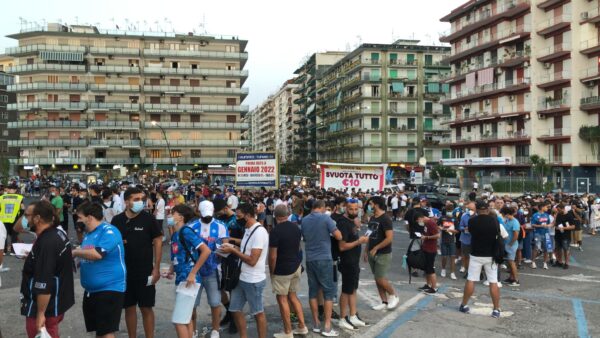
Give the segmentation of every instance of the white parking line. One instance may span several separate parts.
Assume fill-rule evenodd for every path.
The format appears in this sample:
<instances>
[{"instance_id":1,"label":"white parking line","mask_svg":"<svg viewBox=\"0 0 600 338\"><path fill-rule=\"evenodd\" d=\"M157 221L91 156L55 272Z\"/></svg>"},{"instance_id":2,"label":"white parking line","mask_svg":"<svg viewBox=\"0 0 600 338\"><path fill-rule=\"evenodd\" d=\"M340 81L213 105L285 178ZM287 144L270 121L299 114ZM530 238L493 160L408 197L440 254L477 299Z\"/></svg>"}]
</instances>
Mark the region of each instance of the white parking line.
<instances>
[{"instance_id":1,"label":"white parking line","mask_svg":"<svg viewBox=\"0 0 600 338\"><path fill-rule=\"evenodd\" d=\"M581 274L576 275L560 276L555 276L539 274L521 273L518 274L521 275L536 277L540 277L569 281L583 282L592 283L600 283L600 277L596 276L588 276Z\"/></svg>"},{"instance_id":2,"label":"white parking line","mask_svg":"<svg viewBox=\"0 0 600 338\"><path fill-rule=\"evenodd\" d=\"M395 310L391 311L376 324L372 326L365 332L360 335L366 337L374 337L386 328L391 323L403 313L422 299L428 296L423 293L419 293L397 307Z\"/></svg>"}]
</instances>

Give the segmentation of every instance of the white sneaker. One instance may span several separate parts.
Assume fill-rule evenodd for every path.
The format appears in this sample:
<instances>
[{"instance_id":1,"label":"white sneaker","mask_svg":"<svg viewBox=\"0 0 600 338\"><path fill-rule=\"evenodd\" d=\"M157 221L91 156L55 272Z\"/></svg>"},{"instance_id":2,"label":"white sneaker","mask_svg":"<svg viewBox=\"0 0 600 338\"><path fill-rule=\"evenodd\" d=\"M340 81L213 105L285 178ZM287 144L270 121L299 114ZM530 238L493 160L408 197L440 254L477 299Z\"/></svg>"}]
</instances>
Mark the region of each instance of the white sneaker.
<instances>
[{"instance_id":1,"label":"white sneaker","mask_svg":"<svg viewBox=\"0 0 600 338\"><path fill-rule=\"evenodd\" d=\"M532 261L531 264L531 268L533 269L537 269L537 267L536 263Z\"/></svg>"},{"instance_id":2,"label":"white sneaker","mask_svg":"<svg viewBox=\"0 0 600 338\"><path fill-rule=\"evenodd\" d=\"M502 264L500 265L501 269L507 269L507 266L504 264Z\"/></svg>"},{"instance_id":3,"label":"white sneaker","mask_svg":"<svg viewBox=\"0 0 600 338\"><path fill-rule=\"evenodd\" d=\"M544 261L543 265L543 269L546 269L547 271L548 267L547 263L545 263Z\"/></svg>"},{"instance_id":4,"label":"white sneaker","mask_svg":"<svg viewBox=\"0 0 600 338\"><path fill-rule=\"evenodd\" d=\"M483 283L484 286L489 286L490 285L489 281L485 280Z\"/></svg>"},{"instance_id":5,"label":"white sneaker","mask_svg":"<svg viewBox=\"0 0 600 338\"><path fill-rule=\"evenodd\" d=\"M460 273L464 273L466 271L464 266L461 266L461 268L459 270Z\"/></svg>"},{"instance_id":6,"label":"white sneaker","mask_svg":"<svg viewBox=\"0 0 600 338\"><path fill-rule=\"evenodd\" d=\"M8 267L3 267L3 265L0 265L0 272L5 272L10 271L10 268Z\"/></svg>"},{"instance_id":7,"label":"white sneaker","mask_svg":"<svg viewBox=\"0 0 600 338\"><path fill-rule=\"evenodd\" d=\"M330 337L335 337L339 336L339 333L333 329L328 330L330 331L321 331L321 333L323 336Z\"/></svg>"},{"instance_id":8,"label":"white sneaker","mask_svg":"<svg viewBox=\"0 0 600 338\"><path fill-rule=\"evenodd\" d=\"M499 280L498 284L497 282L498 288L502 288L503 286L501 282Z\"/></svg>"},{"instance_id":9,"label":"white sneaker","mask_svg":"<svg viewBox=\"0 0 600 338\"><path fill-rule=\"evenodd\" d=\"M361 320L355 315L349 317L349 320L352 325L356 327L366 327L367 325L366 323Z\"/></svg>"},{"instance_id":10,"label":"white sneaker","mask_svg":"<svg viewBox=\"0 0 600 338\"><path fill-rule=\"evenodd\" d=\"M220 334L219 331L215 330L211 330L211 333L210 338L220 338ZM292 336L293 338L293 333Z\"/></svg>"},{"instance_id":11,"label":"white sneaker","mask_svg":"<svg viewBox=\"0 0 600 338\"><path fill-rule=\"evenodd\" d=\"M343 329L351 331L353 331L357 329L354 325L350 323L348 318L347 317L345 318L341 318L338 322L338 326Z\"/></svg>"},{"instance_id":12,"label":"white sneaker","mask_svg":"<svg viewBox=\"0 0 600 338\"><path fill-rule=\"evenodd\" d=\"M444 269L442 269L440 275L442 277L446 277L446 270Z\"/></svg>"},{"instance_id":13,"label":"white sneaker","mask_svg":"<svg viewBox=\"0 0 600 338\"><path fill-rule=\"evenodd\" d=\"M452 273L451 272L450 277L452 280L456 280L457 278L455 274L456 273Z\"/></svg>"},{"instance_id":14,"label":"white sneaker","mask_svg":"<svg viewBox=\"0 0 600 338\"><path fill-rule=\"evenodd\" d=\"M193 333L193 334L192 338L197 338L199 337L199 333L198 330L195 330Z\"/></svg>"},{"instance_id":15,"label":"white sneaker","mask_svg":"<svg viewBox=\"0 0 600 338\"><path fill-rule=\"evenodd\" d=\"M280 333L276 333L272 336L275 338L293 338L293 333L286 334L285 332L278 332ZM211 338L212 338L212 334L211 333Z\"/></svg>"},{"instance_id":16,"label":"white sneaker","mask_svg":"<svg viewBox=\"0 0 600 338\"><path fill-rule=\"evenodd\" d=\"M386 309L388 305L383 303L373 306L372 307L373 310L377 311L381 311Z\"/></svg>"},{"instance_id":17,"label":"white sneaker","mask_svg":"<svg viewBox=\"0 0 600 338\"><path fill-rule=\"evenodd\" d=\"M397 296L393 295L389 297L388 300L387 310L393 310L399 303L399 299Z\"/></svg>"},{"instance_id":18,"label":"white sneaker","mask_svg":"<svg viewBox=\"0 0 600 338\"><path fill-rule=\"evenodd\" d=\"M525 259L523 262L526 264L528 264L532 263L531 259Z\"/></svg>"}]
</instances>

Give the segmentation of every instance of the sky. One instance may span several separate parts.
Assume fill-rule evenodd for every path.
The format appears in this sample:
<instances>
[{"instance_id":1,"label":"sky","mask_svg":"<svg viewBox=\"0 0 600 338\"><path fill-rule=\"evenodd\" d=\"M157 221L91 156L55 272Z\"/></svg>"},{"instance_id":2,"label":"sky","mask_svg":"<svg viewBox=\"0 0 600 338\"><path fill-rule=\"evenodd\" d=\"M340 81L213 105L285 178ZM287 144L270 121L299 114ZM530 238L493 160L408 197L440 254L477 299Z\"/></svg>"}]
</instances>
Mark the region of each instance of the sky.
<instances>
[{"instance_id":1,"label":"sky","mask_svg":"<svg viewBox=\"0 0 600 338\"><path fill-rule=\"evenodd\" d=\"M398 39L418 39L423 44L440 45L439 34L450 29L450 25L439 21L440 18L467 0L374 1L338 0L306 0L300 1L254 0L203 1L159 0L107 0L96 2L76 0L23 0L19 1L6 1L2 6L3 18L0 22L0 55L6 47L16 46L16 40L5 38L8 34L18 32L22 25L28 25L32 23L57 22L72 24L91 24L106 29L114 29L117 24L122 30L129 26L138 26L140 30L161 29L166 31L207 33L211 35L233 35L248 41L247 51L250 55L245 68L251 74L245 84L251 92L243 103L253 108L279 89L285 81L293 77L293 73L307 57L316 52L335 51L351 51L361 43L391 43Z\"/></svg>"}]
</instances>

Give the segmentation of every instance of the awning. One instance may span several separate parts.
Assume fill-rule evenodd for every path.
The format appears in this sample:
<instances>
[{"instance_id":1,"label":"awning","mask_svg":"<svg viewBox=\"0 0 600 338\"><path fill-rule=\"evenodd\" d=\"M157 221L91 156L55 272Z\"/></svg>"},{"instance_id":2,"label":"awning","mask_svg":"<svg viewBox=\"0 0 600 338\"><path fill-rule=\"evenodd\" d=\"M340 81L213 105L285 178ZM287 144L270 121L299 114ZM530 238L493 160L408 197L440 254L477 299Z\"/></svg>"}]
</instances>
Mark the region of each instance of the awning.
<instances>
[{"instance_id":1,"label":"awning","mask_svg":"<svg viewBox=\"0 0 600 338\"><path fill-rule=\"evenodd\" d=\"M404 91L404 83L400 82L396 82L392 83L392 91L398 93L400 93Z\"/></svg>"},{"instance_id":2,"label":"awning","mask_svg":"<svg viewBox=\"0 0 600 338\"><path fill-rule=\"evenodd\" d=\"M43 60L58 61L63 61L82 62L84 58L84 54L75 52L59 52L45 51L41 51L40 56Z\"/></svg>"}]
</instances>

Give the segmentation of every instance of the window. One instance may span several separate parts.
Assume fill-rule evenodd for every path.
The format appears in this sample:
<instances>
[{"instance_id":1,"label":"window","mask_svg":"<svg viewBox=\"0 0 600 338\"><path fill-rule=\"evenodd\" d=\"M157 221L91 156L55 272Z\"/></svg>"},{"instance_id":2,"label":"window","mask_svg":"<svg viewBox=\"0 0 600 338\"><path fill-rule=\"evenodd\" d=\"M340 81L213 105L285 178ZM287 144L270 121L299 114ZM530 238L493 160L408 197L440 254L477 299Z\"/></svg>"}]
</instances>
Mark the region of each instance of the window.
<instances>
[{"instance_id":1,"label":"window","mask_svg":"<svg viewBox=\"0 0 600 338\"><path fill-rule=\"evenodd\" d=\"M78 84L79 82L79 77L77 76L71 76L70 83L73 84Z\"/></svg>"},{"instance_id":2,"label":"window","mask_svg":"<svg viewBox=\"0 0 600 338\"><path fill-rule=\"evenodd\" d=\"M181 122L181 115L177 114L171 114L171 122Z\"/></svg>"},{"instance_id":3,"label":"window","mask_svg":"<svg viewBox=\"0 0 600 338\"><path fill-rule=\"evenodd\" d=\"M129 117L129 121L135 122L139 122L140 121L140 117L139 114L130 114Z\"/></svg>"},{"instance_id":4,"label":"window","mask_svg":"<svg viewBox=\"0 0 600 338\"><path fill-rule=\"evenodd\" d=\"M75 94L71 94L70 96L69 94L69 102L80 102L80 95Z\"/></svg>"},{"instance_id":5,"label":"window","mask_svg":"<svg viewBox=\"0 0 600 338\"><path fill-rule=\"evenodd\" d=\"M390 53L389 56L390 62L388 63L393 64L397 64L397 62L398 54L394 53Z\"/></svg>"},{"instance_id":6,"label":"window","mask_svg":"<svg viewBox=\"0 0 600 338\"><path fill-rule=\"evenodd\" d=\"M200 103L200 98L198 97L190 97L190 104L195 105L199 105Z\"/></svg>"},{"instance_id":7,"label":"window","mask_svg":"<svg viewBox=\"0 0 600 338\"><path fill-rule=\"evenodd\" d=\"M171 68L179 68L179 63L177 62L171 62Z\"/></svg>"},{"instance_id":8,"label":"window","mask_svg":"<svg viewBox=\"0 0 600 338\"><path fill-rule=\"evenodd\" d=\"M69 153L70 157L75 158L81 158L81 150L70 150Z\"/></svg>"},{"instance_id":9,"label":"window","mask_svg":"<svg viewBox=\"0 0 600 338\"><path fill-rule=\"evenodd\" d=\"M424 57L425 59L425 65L432 65L433 63L433 56L431 55L426 54Z\"/></svg>"},{"instance_id":10,"label":"window","mask_svg":"<svg viewBox=\"0 0 600 338\"><path fill-rule=\"evenodd\" d=\"M202 157L202 153L200 149L192 149L191 152L191 157L195 158L199 158Z\"/></svg>"},{"instance_id":11,"label":"window","mask_svg":"<svg viewBox=\"0 0 600 338\"><path fill-rule=\"evenodd\" d=\"M408 71L407 69L407 76L408 80L415 80L417 77L416 72L417 71L413 69L409 69Z\"/></svg>"},{"instance_id":12,"label":"window","mask_svg":"<svg viewBox=\"0 0 600 338\"><path fill-rule=\"evenodd\" d=\"M412 65L414 63L415 59L415 55L413 54L407 54L406 57L407 64Z\"/></svg>"},{"instance_id":13,"label":"window","mask_svg":"<svg viewBox=\"0 0 600 338\"><path fill-rule=\"evenodd\" d=\"M180 104L180 97L178 96L171 96L170 99L170 103L173 104Z\"/></svg>"},{"instance_id":14,"label":"window","mask_svg":"<svg viewBox=\"0 0 600 338\"><path fill-rule=\"evenodd\" d=\"M180 80L178 79L170 79L170 85L173 86L179 86L180 84Z\"/></svg>"},{"instance_id":15,"label":"window","mask_svg":"<svg viewBox=\"0 0 600 338\"><path fill-rule=\"evenodd\" d=\"M446 159L450 158L450 150L448 149L443 149L442 152L442 159Z\"/></svg>"},{"instance_id":16,"label":"window","mask_svg":"<svg viewBox=\"0 0 600 338\"><path fill-rule=\"evenodd\" d=\"M236 155L236 150L234 149L231 149L227 150L227 157L230 158L234 158Z\"/></svg>"},{"instance_id":17,"label":"window","mask_svg":"<svg viewBox=\"0 0 600 338\"><path fill-rule=\"evenodd\" d=\"M390 118L389 123L389 129L397 129L398 127L398 119L396 118Z\"/></svg>"},{"instance_id":18,"label":"window","mask_svg":"<svg viewBox=\"0 0 600 338\"><path fill-rule=\"evenodd\" d=\"M177 158L182 157L182 151L179 149L172 149L171 152L171 157L173 158Z\"/></svg>"},{"instance_id":19,"label":"window","mask_svg":"<svg viewBox=\"0 0 600 338\"><path fill-rule=\"evenodd\" d=\"M160 158L161 156L161 151L159 150L151 150L150 153L150 157L153 158Z\"/></svg>"},{"instance_id":20,"label":"window","mask_svg":"<svg viewBox=\"0 0 600 338\"><path fill-rule=\"evenodd\" d=\"M433 103L431 102L426 102L425 101L424 106L425 104L424 113L429 114L431 114L433 111Z\"/></svg>"},{"instance_id":21,"label":"window","mask_svg":"<svg viewBox=\"0 0 600 338\"><path fill-rule=\"evenodd\" d=\"M200 80L196 79L190 79L190 86L195 87L199 86L200 84Z\"/></svg>"},{"instance_id":22,"label":"window","mask_svg":"<svg viewBox=\"0 0 600 338\"><path fill-rule=\"evenodd\" d=\"M407 127L409 130L413 130L416 129L416 119L414 118L408 118L407 121Z\"/></svg>"},{"instance_id":23,"label":"window","mask_svg":"<svg viewBox=\"0 0 600 338\"><path fill-rule=\"evenodd\" d=\"M138 103L139 97L137 96L129 96L129 102L132 103Z\"/></svg>"},{"instance_id":24,"label":"window","mask_svg":"<svg viewBox=\"0 0 600 338\"><path fill-rule=\"evenodd\" d=\"M190 115L190 122L196 123L200 122L200 115Z\"/></svg>"},{"instance_id":25,"label":"window","mask_svg":"<svg viewBox=\"0 0 600 338\"><path fill-rule=\"evenodd\" d=\"M424 130L429 131L433 130L433 119L431 118L425 118L424 121Z\"/></svg>"},{"instance_id":26,"label":"window","mask_svg":"<svg viewBox=\"0 0 600 338\"><path fill-rule=\"evenodd\" d=\"M378 86L371 86L371 97L379 97L380 93L380 87Z\"/></svg>"},{"instance_id":27,"label":"window","mask_svg":"<svg viewBox=\"0 0 600 338\"><path fill-rule=\"evenodd\" d=\"M140 158L140 151L138 150L129 150L129 157L132 158Z\"/></svg>"},{"instance_id":28,"label":"window","mask_svg":"<svg viewBox=\"0 0 600 338\"><path fill-rule=\"evenodd\" d=\"M2 130L2 134L3 136L7 136L9 135L9 131L7 129L3 129L5 130Z\"/></svg>"},{"instance_id":29,"label":"window","mask_svg":"<svg viewBox=\"0 0 600 338\"><path fill-rule=\"evenodd\" d=\"M380 81L381 79L381 70L379 69L372 69L370 75L370 81Z\"/></svg>"},{"instance_id":30,"label":"window","mask_svg":"<svg viewBox=\"0 0 600 338\"><path fill-rule=\"evenodd\" d=\"M34 58L27 58L27 64L30 65L34 64Z\"/></svg>"},{"instance_id":31,"label":"window","mask_svg":"<svg viewBox=\"0 0 600 338\"><path fill-rule=\"evenodd\" d=\"M150 117L150 121L160 122L161 118L160 114L151 114Z\"/></svg>"},{"instance_id":32,"label":"window","mask_svg":"<svg viewBox=\"0 0 600 338\"><path fill-rule=\"evenodd\" d=\"M237 99L235 98L226 98L226 105L237 105Z\"/></svg>"},{"instance_id":33,"label":"window","mask_svg":"<svg viewBox=\"0 0 600 338\"><path fill-rule=\"evenodd\" d=\"M139 78L135 77L129 77L128 80L128 84L134 86L138 86L139 84Z\"/></svg>"},{"instance_id":34,"label":"window","mask_svg":"<svg viewBox=\"0 0 600 338\"><path fill-rule=\"evenodd\" d=\"M105 77L100 76L96 76L95 78L94 76L94 80L95 84L105 84Z\"/></svg>"},{"instance_id":35,"label":"window","mask_svg":"<svg viewBox=\"0 0 600 338\"><path fill-rule=\"evenodd\" d=\"M395 70L390 70L389 73L390 74L389 77L393 79L399 78L398 77L398 70L397 70L393 69Z\"/></svg>"},{"instance_id":36,"label":"window","mask_svg":"<svg viewBox=\"0 0 600 338\"><path fill-rule=\"evenodd\" d=\"M371 104L371 113L375 114L379 114L381 112L380 103L379 101L372 101Z\"/></svg>"},{"instance_id":37,"label":"window","mask_svg":"<svg viewBox=\"0 0 600 338\"><path fill-rule=\"evenodd\" d=\"M160 79L152 78L150 80L150 85L160 85Z\"/></svg>"},{"instance_id":38,"label":"window","mask_svg":"<svg viewBox=\"0 0 600 338\"><path fill-rule=\"evenodd\" d=\"M415 114L416 112L416 102L412 101L408 101L410 102L407 102L407 113L410 114Z\"/></svg>"},{"instance_id":39,"label":"window","mask_svg":"<svg viewBox=\"0 0 600 338\"><path fill-rule=\"evenodd\" d=\"M379 118L371 118L371 129L379 129L380 127Z\"/></svg>"},{"instance_id":40,"label":"window","mask_svg":"<svg viewBox=\"0 0 600 338\"><path fill-rule=\"evenodd\" d=\"M398 113L398 102L390 102L390 113Z\"/></svg>"},{"instance_id":41,"label":"window","mask_svg":"<svg viewBox=\"0 0 600 338\"><path fill-rule=\"evenodd\" d=\"M226 87L229 88L237 88L237 84L236 81L226 81Z\"/></svg>"},{"instance_id":42,"label":"window","mask_svg":"<svg viewBox=\"0 0 600 338\"><path fill-rule=\"evenodd\" d=\"M236 116L234 115L227 115L226 118L228 123L235 123L236 121Z\"/></svg>"},{"instance_id":43,"label":"window","mask_svg":"<svg viewBox=\"0 0 600 338\"><path fill-rule=\"evenodd\" d=\"M150 103L153 104L160 104L160 97L150 97Z\"/></svg>"},{"instance_id":44,"label":"window","mask_svg":"<svg viewBox=\"0 0 600 338\"><path fill-rule=\"evenodd\" d=\"M371 63L376 64L380 63L379 62L379 53L374 52L372 53L371 54Z\"/></svg>"},{"instance_id":45,"label":"window","mask_svg":"<svg viewBox=\"0 0 600 338\"><path fill-rule=\"evenodd\" d=\"M99 95L95 96L95 102L98 103L104 103L105 101L105 96L97 96Z\"/></svg>"},{"instance_id":46,"label":"window","mask_svg":"<svg viewBox=\"0 0 600 338\"><path fill-rule=\"evenodd\" d=\"M54 75L49 75L48 78L48 83L58 83L58 76Z\"/></svg>"},{"instance_id":47,"label":"window","mask_svg":"<svg viewBox=\"0 0 600 338\"><path fill-rule=\"evenodd\" d=\"M135 59L129 59L128 62L129 66L132 67L139 67L139 60Z\"/></svg>"},{"instance_id":48,"label":"window","mask_svg":"<svg viewBox=\"0 0 600 338\"><path fill-rule=\"evenodd\" d=\"M413 149L409 149L407 152L407 161L410 162L416 162L416 151Z\"/></svg>"},{"instance_id":49,"label":"window","mask_svg":"<svg viewBox=\"0 0 600 338\"><path fill-rule=\"evenodd\" d=\"M198 69L198 65L196 64L191 64L191 69Z\"/></svg>"},{"instance_id":50,"label":"window","mask_svg":"<svg viewBox=\"0 0 600 338\"><path fill-rule=\"evenodd\" d=\"M225 47L225 51L228 52L237 52L237 47L234 45L226 45Z\"/></svg>"}]
</instances>

